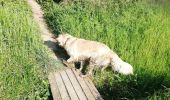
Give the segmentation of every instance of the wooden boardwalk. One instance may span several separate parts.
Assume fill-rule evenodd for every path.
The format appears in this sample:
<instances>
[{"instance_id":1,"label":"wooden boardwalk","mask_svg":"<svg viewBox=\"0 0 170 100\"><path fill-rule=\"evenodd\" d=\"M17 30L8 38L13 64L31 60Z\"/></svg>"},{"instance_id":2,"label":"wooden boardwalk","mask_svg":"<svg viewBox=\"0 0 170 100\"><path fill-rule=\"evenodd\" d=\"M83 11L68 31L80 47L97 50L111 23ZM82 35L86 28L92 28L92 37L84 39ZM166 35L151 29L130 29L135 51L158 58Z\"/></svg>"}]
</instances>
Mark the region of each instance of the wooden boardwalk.
<instances>
[{"instance_id":1,"label":"wooden boardwalk","mask_svg":"<svg viewBox=\"0 0 170 100\"><path fill-rule=\"evenodd\" d=\"M53 97L54 100L103 100L101 96L90 79L88 78L83 78L79 76L75 69L65 69L67 70L62 70L64 71L50 73L48 78L49 78L50 85Z\"/></svg>"}]
</instances>

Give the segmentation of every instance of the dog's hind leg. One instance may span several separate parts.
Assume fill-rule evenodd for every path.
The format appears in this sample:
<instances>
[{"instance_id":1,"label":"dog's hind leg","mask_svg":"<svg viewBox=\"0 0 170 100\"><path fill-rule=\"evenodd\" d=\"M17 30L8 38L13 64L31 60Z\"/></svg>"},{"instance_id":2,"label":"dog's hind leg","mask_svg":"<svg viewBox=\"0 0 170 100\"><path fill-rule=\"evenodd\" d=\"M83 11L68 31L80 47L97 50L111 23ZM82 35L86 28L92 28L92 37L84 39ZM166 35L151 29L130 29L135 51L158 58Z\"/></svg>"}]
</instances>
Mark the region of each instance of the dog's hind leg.
<instances>
[{"instance_id":1,"label":"dog's hind leg","mask_svg":"<svg viewBox=\"0 0 170 100\"><path fill-rule=\"evenodd\" d=\"M95 67L95 64L91 58L91 60L89 64L89 68L90 68L87 74L90 76L94 75L93 74L93 71Z\"/></svg>"},{"instance_id":2,"label":"dog's hind leg","mask_svg":"<svg viewBox=\"0 0 170 100\"><path fill-rule=\"evenodd\" d=\"M86 75L81 75L81 77L86 78L84 77L93 76L93 71L95 67L95 66L90 64L89 68L90 68Z\"/></svg>"},{"instance_id":3,"label":"dog's hind leg","mask_svg":"<svg viewBox=\"0 0 170 100\"><path fill-rule=\"evenodd\" d=\"M91 64L90 69L88 73L91 77L93 75L93 71L95 66L93 64L92 66Z\"/></svg>"}]
</instances>

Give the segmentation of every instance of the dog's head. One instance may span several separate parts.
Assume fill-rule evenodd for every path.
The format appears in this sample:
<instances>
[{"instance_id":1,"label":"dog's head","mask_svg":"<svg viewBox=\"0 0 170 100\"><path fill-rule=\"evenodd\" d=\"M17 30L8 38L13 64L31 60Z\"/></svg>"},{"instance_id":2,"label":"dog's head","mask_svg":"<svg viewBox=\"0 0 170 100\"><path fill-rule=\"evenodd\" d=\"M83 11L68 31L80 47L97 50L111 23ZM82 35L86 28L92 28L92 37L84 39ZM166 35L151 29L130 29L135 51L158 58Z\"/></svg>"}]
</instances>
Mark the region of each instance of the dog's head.
<instances>
[{"instance_id":1,"label":"dog's head","mask_svg":"<svg viewBox=\"0 0 170 100\"><path fill-rule=\"evenodd\" d=\"M131 75L129 74L133 75L133 68L129 63L122 61L117 61L119 62L114 62L113 69L119 73L126 75Z\"/></svg>"},{"instance_id":2,"label":"dog's head","mask_svg":"<svg viewBox=\"0 0 170 100\"><path fill-rule=\"evenodd\" d=\"M72 36L66 33L63 33L59 34L59 35L56 39L56 40L60 46L65 46L68 39L72 37Z\"/></svg>"}]
</instances>

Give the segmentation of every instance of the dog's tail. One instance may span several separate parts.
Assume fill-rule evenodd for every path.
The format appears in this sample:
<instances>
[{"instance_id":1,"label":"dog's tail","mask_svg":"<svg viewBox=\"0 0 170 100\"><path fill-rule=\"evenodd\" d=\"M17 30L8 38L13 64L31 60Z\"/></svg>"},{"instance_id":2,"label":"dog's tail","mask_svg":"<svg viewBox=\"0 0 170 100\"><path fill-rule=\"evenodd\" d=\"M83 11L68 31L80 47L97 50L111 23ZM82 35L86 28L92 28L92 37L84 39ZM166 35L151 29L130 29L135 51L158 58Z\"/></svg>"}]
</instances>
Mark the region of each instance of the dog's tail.
<instances>
[{"instance_id":1,"label":"dog's tail","mask_svg":"<svg viewBox=\"0 0 170 100\"><path fill-rule=\"evenodd\" d=\"M111 58L111 65L113 70L119 73L126 75L133 74L133 67L128 63L123 61L116 53L113 52L110 54Z\"/></svg>"}]
</instances>

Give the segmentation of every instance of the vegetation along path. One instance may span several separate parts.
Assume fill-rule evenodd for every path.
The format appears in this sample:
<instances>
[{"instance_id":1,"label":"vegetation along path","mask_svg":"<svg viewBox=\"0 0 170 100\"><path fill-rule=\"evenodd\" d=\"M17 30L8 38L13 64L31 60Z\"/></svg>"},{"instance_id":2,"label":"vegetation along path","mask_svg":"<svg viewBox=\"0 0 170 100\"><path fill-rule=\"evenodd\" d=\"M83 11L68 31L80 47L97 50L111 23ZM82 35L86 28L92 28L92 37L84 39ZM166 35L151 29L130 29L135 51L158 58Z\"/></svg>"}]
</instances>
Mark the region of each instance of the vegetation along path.
<instances>
[{"instance_id":1,"label":"vegetation along path","mask_svg":"<svg viewBox=\"0 0 170 100\"><path fill-rule=\"evenodd\" d=\"M27 0L29 5L31 6L33 14L33 17L35 21L38 25L40 29L41 35L45 45L48 47L51 53L51 54L50 56L56 60L60 62L59 58L55 55L57 55L56 53L58 52L56 52L58 49L55 43L56 43L56 40L54 39L54 35L52 34L48 28L48 27L43 17L43 11L41 9L40 5L34 0Z\"/></svg>"}]
</instances>

